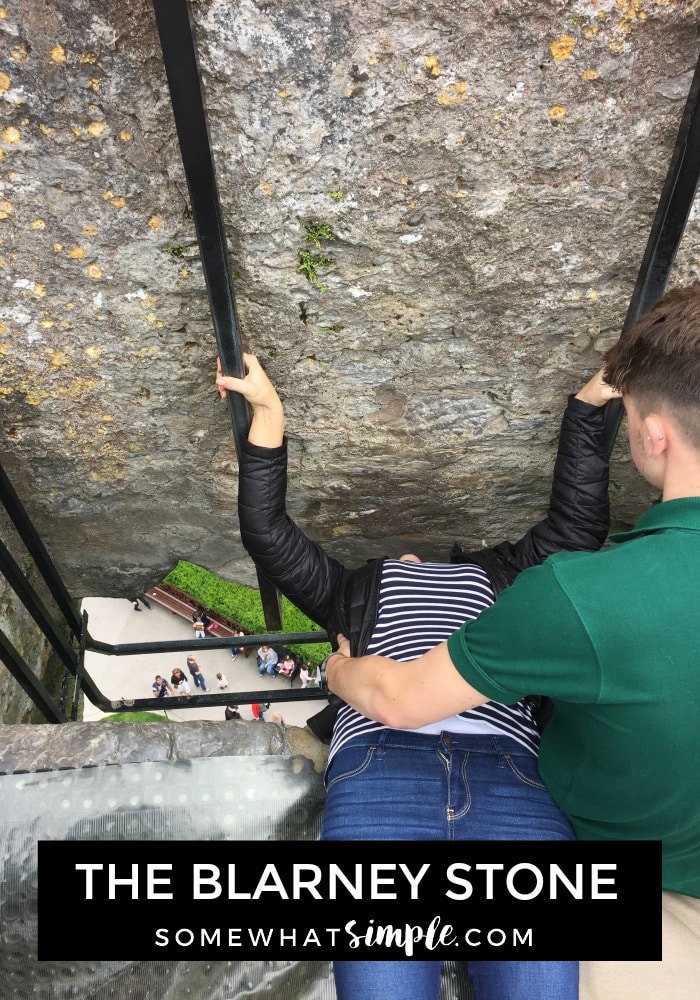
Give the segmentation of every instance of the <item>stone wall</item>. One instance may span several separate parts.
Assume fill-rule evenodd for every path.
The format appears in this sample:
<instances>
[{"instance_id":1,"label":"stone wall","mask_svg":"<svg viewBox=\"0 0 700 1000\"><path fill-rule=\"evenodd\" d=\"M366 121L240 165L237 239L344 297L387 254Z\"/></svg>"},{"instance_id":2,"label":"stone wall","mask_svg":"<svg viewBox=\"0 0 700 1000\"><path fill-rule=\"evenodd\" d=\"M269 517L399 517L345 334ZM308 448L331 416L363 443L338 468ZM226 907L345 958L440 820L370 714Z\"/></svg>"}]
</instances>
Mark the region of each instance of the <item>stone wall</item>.
<instances>
[{"instance_id":1,"label":"stone wall","mask_svg":"<svg viewBox=\"0 0 700 1000\"><path fill-rule=\"evenodd\" d=\"M439 557L456 538L469 546L516 537L544 510L560 411L566 395L596 370L626 313L698 54L696 0L548 0L424 2L197 0L191 3L245 347L258 353L285 398L291 447L292 511L309 531L350 562L407 549ZM253 582L235 518L236 459L227 411L213 390L215 343L152 9L148 0L56 0L48 5L16 0L0 9L2 128L0 132L0 412L7 470L75 595L126 596L161 578L179 557L196 560L231 578ZM612 493L615 527L630 524L653 498L619 448L615 456ZM700 230L692 217L671 280L685 284L697 277Z\"/></svg>"}]
</instances>

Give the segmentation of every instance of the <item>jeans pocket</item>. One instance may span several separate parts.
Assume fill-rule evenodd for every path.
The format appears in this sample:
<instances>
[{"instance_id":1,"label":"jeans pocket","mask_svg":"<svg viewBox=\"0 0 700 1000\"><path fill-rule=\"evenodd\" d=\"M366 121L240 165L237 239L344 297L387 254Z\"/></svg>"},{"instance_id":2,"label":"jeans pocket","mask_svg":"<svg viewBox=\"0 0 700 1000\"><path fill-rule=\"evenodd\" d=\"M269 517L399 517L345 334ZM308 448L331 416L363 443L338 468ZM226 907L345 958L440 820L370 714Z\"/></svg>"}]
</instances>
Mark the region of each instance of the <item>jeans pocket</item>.
<instances>
[{"instance_id":1,"label":"jeans pocket","mask_svg":"<svg viewBox=\"0 0 700 1000\"><path fill-rule=\"evenodd\" d=\"M521 781L529 786L543 790L547 790L540 777L536 758L520 756L516 759L506 752L505 760L514 775Z\"/></svg>"},{"instance_id":2,"label":"jeans pocket","mask_svg":"<svg viewBox=\"0 0 700 1000\"><path fill-rule=\"evenodd\" d=\"M327 771L325 779L326 790L340 782L356 776L364 772L371 762L376 747L362 745L354 746L350 745L341 748L334 756Z\"/></svg>"}]
</instances>

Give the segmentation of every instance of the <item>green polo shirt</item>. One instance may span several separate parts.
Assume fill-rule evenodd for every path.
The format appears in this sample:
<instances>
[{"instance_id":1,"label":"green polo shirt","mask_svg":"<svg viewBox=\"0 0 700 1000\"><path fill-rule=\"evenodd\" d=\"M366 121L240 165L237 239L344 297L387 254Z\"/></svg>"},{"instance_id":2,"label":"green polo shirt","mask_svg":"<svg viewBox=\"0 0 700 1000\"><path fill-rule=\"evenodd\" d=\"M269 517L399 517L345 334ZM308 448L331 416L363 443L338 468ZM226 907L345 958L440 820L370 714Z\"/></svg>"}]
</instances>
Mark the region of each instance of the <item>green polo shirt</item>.
<instances>
[{"instance_id":1,"label":"green polo shirt","mask_svg":"<svg viewBox=\"0 0 700 1000\"><path fill-rule=\"evenodd\" d=\"M540 773L580 839L662 839L665 889L700 897L700 496L663 502L645 513L633 530L610 537L617 544L596 553L559 553L521 574L493 606L448 639L449 654L458 672L479 692L500 703L513 703L532 691L554 699L554 716L542 735Z\"/></svg>"}]
</instances>

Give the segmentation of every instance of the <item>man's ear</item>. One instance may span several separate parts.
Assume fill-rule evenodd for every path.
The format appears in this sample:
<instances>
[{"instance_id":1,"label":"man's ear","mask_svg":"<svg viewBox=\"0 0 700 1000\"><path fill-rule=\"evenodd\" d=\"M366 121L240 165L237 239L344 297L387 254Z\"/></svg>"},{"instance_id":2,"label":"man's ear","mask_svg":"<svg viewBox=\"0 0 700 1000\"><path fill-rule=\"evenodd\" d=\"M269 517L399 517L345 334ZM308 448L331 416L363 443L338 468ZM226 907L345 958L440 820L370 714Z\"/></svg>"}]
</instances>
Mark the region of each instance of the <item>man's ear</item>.
<instances>
[{"instance_id":1,"label":"man's ear","mask_svg":"<svg viewBox=\"0 0 700 1000\"><path fill-rule=\"evenodd\" d=\"M643 428L644 438L643 445L645 453L650 457L657 457L667 450L669 442L669 430L668 423L665 418L656 413L652 412L645 417L643 421Z\"/></svg>"}]
</instances>

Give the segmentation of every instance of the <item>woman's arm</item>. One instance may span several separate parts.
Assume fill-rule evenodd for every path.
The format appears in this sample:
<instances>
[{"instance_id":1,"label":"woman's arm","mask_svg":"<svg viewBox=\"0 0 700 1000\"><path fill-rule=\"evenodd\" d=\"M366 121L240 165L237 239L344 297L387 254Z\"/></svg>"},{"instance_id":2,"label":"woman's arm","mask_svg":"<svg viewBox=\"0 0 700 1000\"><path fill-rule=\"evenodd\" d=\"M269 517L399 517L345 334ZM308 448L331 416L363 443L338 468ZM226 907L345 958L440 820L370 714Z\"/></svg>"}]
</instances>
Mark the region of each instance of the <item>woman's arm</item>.
<instances>
[{"instance_id":1,"label":"woman's arm","mask_svg":"<svg viewBox=\"0 0 700 1000\"><path fill-rule=\"evenodd\" d=\"M287 454L284 432L285 422L283 404L255 355L243 354L247 372L243 379L222 375L218 366L217 385L222 398L230 391L238 391L246 398L252 409L252 419L247 441L243 445L239 457L238 511L242 543L256 565L279 590L311 619L324 627L329 627L332 594L345 568L308 537L286 512Z\"/></svg>"},{"instance_id":2,"label":"woman's arm","mask_svg":"<svg viewBox=\"0 0 700 1000\"><path fill-rule=\"evenodd\" d=\"M221 398L225 398L228 390L239 392L248 402L252 410L252 418L247 440L252 444L269 448L279 447L283 444L285 423L283 406L278 394L255 355L243 353L243 358L247 371L243 379L222 375L220 359L217 359L217 384Z\"/></svg>"},{"instance_id":3,"label":"woman's arm","mask_svg":"<svg viewBox=\"0 0 700 1000\"><path fill-rule=\"evenodd\" d=\"M609 455L605 433L604 410L605 404L620 393L604 382L602 369L588 381L576 395L569 398L562 420L547 515L515 543L506 541L494 547L492 551L512 580L521 570L540 563L555 551L596 551L605 542L609 529L609 503L608 499Z\"/></svg>"}]
</instances>

